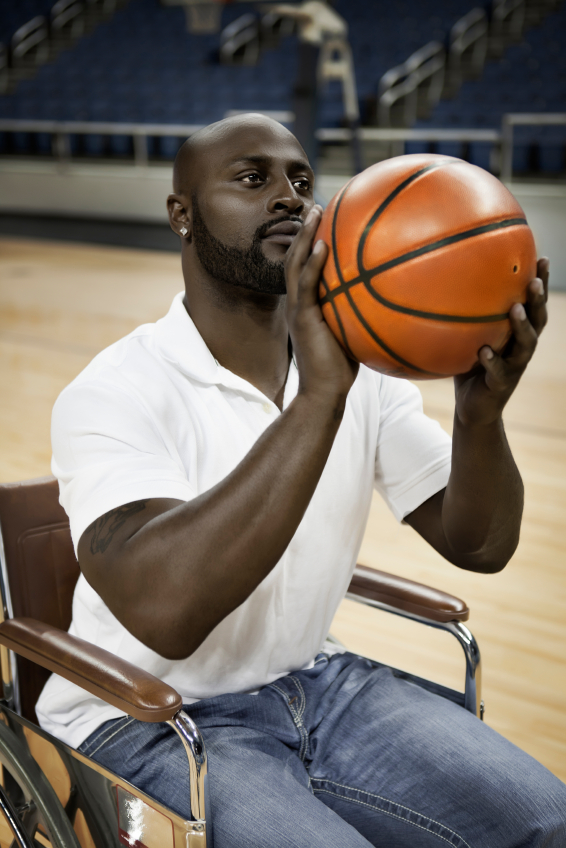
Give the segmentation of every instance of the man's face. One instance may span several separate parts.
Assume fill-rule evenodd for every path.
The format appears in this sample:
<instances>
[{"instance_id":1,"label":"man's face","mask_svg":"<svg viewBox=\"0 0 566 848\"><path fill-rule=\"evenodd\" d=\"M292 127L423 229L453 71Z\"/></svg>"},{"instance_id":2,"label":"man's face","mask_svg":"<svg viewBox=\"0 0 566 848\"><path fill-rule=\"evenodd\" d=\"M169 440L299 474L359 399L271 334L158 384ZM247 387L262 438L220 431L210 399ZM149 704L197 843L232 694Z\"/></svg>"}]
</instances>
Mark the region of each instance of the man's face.
<instances>
[{"instance_id":1,"label":"man's face","mask_svg":"<svg viewBox=\"0 0 566 848\"><path fill-rule=\"evenodd\" d=\"M313 204L313 174L303 150L293 136L277 126L257 124L250 128L243 126L231 128L224 137L214 141L199 157L199 166L202 158L202 175L192 196L192 225L194 245L201 265L210 276L222 283L271 294L285 294L285 282L283 260L290 245Z\"/></svg>"}]
</instances>

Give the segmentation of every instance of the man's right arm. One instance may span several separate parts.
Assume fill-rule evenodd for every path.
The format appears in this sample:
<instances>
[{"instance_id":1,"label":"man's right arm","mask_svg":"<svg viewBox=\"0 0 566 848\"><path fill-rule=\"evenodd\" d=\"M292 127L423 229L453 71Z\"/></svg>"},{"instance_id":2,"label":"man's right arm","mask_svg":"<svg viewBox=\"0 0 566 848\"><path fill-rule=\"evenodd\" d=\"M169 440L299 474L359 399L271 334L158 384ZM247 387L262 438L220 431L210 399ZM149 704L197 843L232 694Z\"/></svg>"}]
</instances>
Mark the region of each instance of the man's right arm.
<instances>
[{"instance_id":1,"label":"man's right arm","mask_svg":"<svg viewBox=\"0 0 566 848\"><path fill-rule=\"evenodd\" d=\"M82 572L121 623L138 639L165 658L182 659L193 653L215 627L253 592L281 558L301 521L319 481L343 415L347 395L356 375L358 366L346 357L323 320L317 297L318 282L327 251L320 241L311 254L311 243L321 215L315 210L296 238L287 257L287 308L290 334L299 371L299 390L296 398L259 439L237 467L215 487L187 502L156 498L124 505L100 517L82 534L78 549Z\"/></svg>"}]
</instances>

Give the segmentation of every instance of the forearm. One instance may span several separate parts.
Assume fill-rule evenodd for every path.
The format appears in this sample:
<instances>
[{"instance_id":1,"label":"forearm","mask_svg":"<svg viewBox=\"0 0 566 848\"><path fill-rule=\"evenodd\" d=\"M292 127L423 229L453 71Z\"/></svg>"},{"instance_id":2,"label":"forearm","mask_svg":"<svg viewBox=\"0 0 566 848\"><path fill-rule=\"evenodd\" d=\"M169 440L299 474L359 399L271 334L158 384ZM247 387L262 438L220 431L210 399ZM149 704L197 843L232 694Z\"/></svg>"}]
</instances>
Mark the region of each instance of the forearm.
<instances>
[{"instance_id":1,"label":"forearm","mask_svg":"<svg viewBox=\"0 0 566 848\"><path fill-rule=\"evenodd\" d=\"M451 560L461 567L482 572L498 571L506 564L514 552L518 543L523 505L523 484L509 447L501 418L488 425L463 425L456 414L453 435L452 468L442 505L442 525Z\"/></svg>"},{"instance_id":2,"label":"forearm","mask_svg":"<svg viewBox=\"0 0 566 848\"><path fill-rule=\"evenodd\" d=\"M107 568L101 583L108 605L121 622L139 639L165 656L178 659L192 653L217 624L244 601L279 561L303 517L323 470L341 420L345 397L313 399L299 395L262 436L234 471L212 489L193 500L162 513L143 524L117 551L114 562L107 562L113 575L109 583Z\"/></svg>"}]
</instances>

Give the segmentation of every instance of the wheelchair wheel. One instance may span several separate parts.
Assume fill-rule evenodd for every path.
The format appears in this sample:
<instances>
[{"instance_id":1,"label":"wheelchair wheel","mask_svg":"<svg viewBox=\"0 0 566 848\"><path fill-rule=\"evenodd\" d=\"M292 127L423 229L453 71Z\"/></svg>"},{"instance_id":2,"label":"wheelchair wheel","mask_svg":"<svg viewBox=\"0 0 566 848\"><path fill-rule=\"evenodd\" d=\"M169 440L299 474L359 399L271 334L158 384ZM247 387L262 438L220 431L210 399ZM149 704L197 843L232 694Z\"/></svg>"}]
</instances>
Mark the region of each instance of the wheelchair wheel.
<instances>
[{"instance_id":1,"label":"wheelchair wheel","mask_svg":"<svg viewBox=\"0 0 566 848\"><path fill-rule=\"evenodd\" d=\"M45 848L50 845L54 848L81 848L73 827L55 792L42 771L31 755L27 747L5 723L0 720L0 762L3 767L3 786L0 786L0 807L2 811L2 831L0 839L1 848ZM6 835L11 832L12 840L5 843Z\"/></svg>"}]
</instances>

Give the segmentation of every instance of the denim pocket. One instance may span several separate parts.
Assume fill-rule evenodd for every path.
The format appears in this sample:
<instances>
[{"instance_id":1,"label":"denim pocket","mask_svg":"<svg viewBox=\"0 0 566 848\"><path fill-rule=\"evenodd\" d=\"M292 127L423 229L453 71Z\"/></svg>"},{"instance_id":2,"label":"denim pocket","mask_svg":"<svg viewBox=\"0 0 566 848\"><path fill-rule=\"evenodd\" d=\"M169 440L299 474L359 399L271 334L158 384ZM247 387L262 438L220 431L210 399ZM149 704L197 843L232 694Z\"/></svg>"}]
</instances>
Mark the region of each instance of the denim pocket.
<instances>
[{"instance_id":1,"label":"denim pocket","mask_svg":"<svg viewBox=\"0 0 566 848\"><path fill-rule=\"evenodd\" d=\"M98 728L79 746L78 751L87 756L92 757L106 744L119 733L136 720L127 715L117 719L111 719L105 722Z\"/></svg>"}]
</instances>

